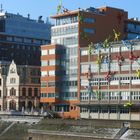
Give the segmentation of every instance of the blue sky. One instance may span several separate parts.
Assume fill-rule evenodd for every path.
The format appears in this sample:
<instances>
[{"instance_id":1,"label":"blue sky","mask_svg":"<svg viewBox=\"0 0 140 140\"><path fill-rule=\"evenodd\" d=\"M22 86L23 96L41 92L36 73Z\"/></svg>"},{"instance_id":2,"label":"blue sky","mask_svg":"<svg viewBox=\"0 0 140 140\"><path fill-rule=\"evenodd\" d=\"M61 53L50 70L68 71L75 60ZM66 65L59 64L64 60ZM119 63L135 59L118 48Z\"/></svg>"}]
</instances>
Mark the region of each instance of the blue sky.
<instances>
[{"instance_id":1,"label":"blue sky","mask_svg":"<svg viewBox=\"0 0 140 140\"><path fill-rule=\"evenodd\" d=\"M27 16L28 12L29 14L30 12L31 18L36 19L38 18L38 16L42 15L44 18L45 19L51 15L55 14L56 12L56 8L59 3L59 0L0 0L0 4L1 2L3 5L3 9L6 11L13 13L17 13ZM129 12L129 18L134 17L138 17L140 21L140 9L139 11L140 5L140 0L62 0L63 6L70 10L73 10L79 8L87 8L91 6L95 7L108 6L119 8L123 9Z\"/></svg>"}]
</instances>

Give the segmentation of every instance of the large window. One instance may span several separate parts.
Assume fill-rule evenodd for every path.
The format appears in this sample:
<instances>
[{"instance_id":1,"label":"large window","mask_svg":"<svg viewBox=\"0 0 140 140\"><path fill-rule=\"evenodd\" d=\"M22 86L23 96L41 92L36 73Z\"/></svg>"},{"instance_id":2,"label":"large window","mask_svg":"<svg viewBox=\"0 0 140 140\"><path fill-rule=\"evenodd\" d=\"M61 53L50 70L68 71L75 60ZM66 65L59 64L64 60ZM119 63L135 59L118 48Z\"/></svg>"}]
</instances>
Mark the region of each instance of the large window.
<instances>
[{"instance_id":1,"label":"large window","mask_svg":"<svg viewBox=\"0 0 140 140\"><path fill-rule=\"evenodd\" d=\"M47 71L41 71L41 75L42 77L47 75Z\"/></svg>"},{"instance_id":2,"label":"large window","mask_svg":"<svg viewBox=\"0 0 140 140\"><path fill-rule=\"evenodd\" d=\"M119 98L119 92L109 92L110 96L110 100L118 100Z\"/></svg>"},{"instance_id":3,"label":"large window","mask_svg":"<svg viewBox=\"0 0 140 140\"><path fill-rule=\"evenodd\" d=\"M95 21L95 19L93 18L86 18L85 16L84 21L86 23L94 23Z\"/></svg>"},{"instance_id":4,"label":"large window","mask_svg":"<svg viewBox=\"0 0 140 140\"><path fill-rule=\"evenodd\" d=\"M49 66L54 65L59 65L60 63L60 61L58 60L49 60L48 63L48 65L51 65Z\"/></svg>"},{"instance_id":5,"label":"large window","mask_svg":"<svg viewBox=\"0 0 140 140\"><path fill-rule=\"evenodd\" d=\"M52 28L52 36L57 36L69 34L76 33L78 32L78 25L77 24L72 26L68 26L57 28Z\"/></svg>"},{"instance_id":6,"label":"large window","mask_svg":"<svg viewBox=\"0 0 140 140\"><path fill-rule=\"evenodd\" d=\"M41 53L41 55L47 55L48 54L48 50L42 50Z\"/></svg>"},{"instance_id":7,"label":"large window","mask_svg":"<svg viewBox=\"0 0 140 140\"><path fill-rule=\"evenodd\" d=\"M15 96L16 94L16 90L13 88L11 88L10 91L10 96Z\"/></svg>"},{"instance_id":8,"label":"large window","mask_svg":"<svg viewBox=\"0 0 140 140\"><path fill-rule=\"evenodd\" d=\"M42 61L44 60L41 61L41 66L48 66L48 61L46 60Z\"/></svg>"},{"instance_id":9,"label":"large window","mask_svg":"<svg viewBox=\"0 0 140 140\"><path fill-rule=\"evenodd\" d=\"M139 91L135 91L131 93L132 97L131 95L132 100L140 100L140 92Z\"/></svg>"},{"instance_id":10,"label":"large window","mask_svg":"<svg viewBox=\"0 0 140 140\"><path fill-rule=\"evenodd\" d=\"M73 23L78 22L78 16L70 16L62 18L57 18L56 21L56 25L62 25L69 24Z\"/></svg>"},{"instance_id":11,"label":"large window","mask_svg":"<svg viewBox=\"0 0 140 140\"><path fill-rule=\"evenodd\" d=\"M50 76L55 76L55 71L49 71L48 74Z\"/></svg>"},{"instance_id":12,"label":"large window","mask_svg":"<svg viewBox=\"0 0 140 140\"><path fill-rule=\"evenodd\" d=\"M44 98L48 97L47 96L47 93L41 93L41 97Z\"/></svg>"},{"instance_id":13,"label":"large window","mask_svg":"<svg viewBox=\"0 0 140 140\"><path fill-rule=\"evenodd\" d=\"M31 98L32 94L32 88L29 88L28 91L28 96L30 96Z\"/></svg>"},{"instance_id":14,"label":"large window","mask_svg":"<svg viewBox=\"0 0 140 140\"><path fill-rule=\"evenodd\" d=\"M38 88L34 88L34 96L37 97L38 95Z\"/></svg>"},{"instance_id":15,"label":"large window","mask_svg":"<svg viewBox=\"0 0 140 140\"><path fill-rule=\"evenodd\" d=\"M88 51L86 50L81 50L81 56L86 55L88 55Z\"/></svg>"},{"instance_id":16,"label":"large window","mask_svg":"<svg viewBox=\"0 0 140 140\"><path fill-rule=\"evenodd\" d=\"M94 34L95 33L95 29L88 28L84 28L84 32L87 33Z\"/></svg>"},{"instance_id":17,"label":"large window","mask_svg":"<svg viewBox=\"0 0 140 140\"><path fill-rule=\"evenodd\" d=\"M26 88L22 88L22 96L26 96Z\"/></svg>"},{"instance_id":18,"label":"large window","mask_svg":"<svg viewBox=\"0 0 140 140\"><path fill-rule=\"evenodd\" d=\"M55 107L55 111L60 112L68 112L70 108L69 105L56 105Z\"/></svg>"},{"instance_id":19,"label":"large window","mask_svg":"<svg viewBox=\"0 0 140 140\"><path fill-rule=\"evenodd\" d=\"M41 81L41 87L46 87L47 83L46 81Z\"/></svg>"},{"instance_id":20,"label":"large window","mask_svg":"<svg viewBox=\"0 0 140 140\"><path fill-rule=\"evenodd\" d=\"M63 44L66 45L71 45L78 44L78 37L76 36L70 36L72 37L67 37L63 39Z\"/></svg>"},{"instance_id":21,"label":"large window","mask_svg":"<svg viewBox=\"0 0 140 140\"><path fill-rule=\"evenodd\" d=\"M49 54L55 54L55 49L50 49L49 52Z\"/></svg>"},{"instance_id":22,"label":"large window","mask_svg":"<svg viewBox=\"0 0 140 140\"><path fill-rule=\"evenodd\" d=\"M130 98L130 92L124 92L126 91L123 92L122 90L121 95L121 99L124 100L129 100Z\"/></svg>"},{"instance_id":23,"label":"large window","mask_svg":"<svg viewBox=\"0 0 140 140\"><path fill-rule=\"evenodd\" d=\"M54 98L55 97L55 93L48 93L48 98Z\"/></svg>"}]
</instances>

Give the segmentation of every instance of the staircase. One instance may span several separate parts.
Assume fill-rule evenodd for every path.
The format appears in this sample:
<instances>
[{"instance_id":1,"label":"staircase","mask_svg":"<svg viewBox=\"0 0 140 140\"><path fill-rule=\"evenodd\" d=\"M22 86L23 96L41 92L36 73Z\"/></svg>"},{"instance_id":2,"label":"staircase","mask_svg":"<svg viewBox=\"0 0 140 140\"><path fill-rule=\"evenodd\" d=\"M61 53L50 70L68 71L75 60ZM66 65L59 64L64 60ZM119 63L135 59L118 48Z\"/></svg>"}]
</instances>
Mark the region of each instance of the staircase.
<instances>
[{"instance_id":1,"label":"staircase","mask_svg":"<svg viewBox=\"0 0 140 140\"><path fill-rule=\"evenodd\" d=\"M123 134L126 133L129 128L130 127L123 126L115 136L114 139L120 139Z\"/></svg>"}]
</instances>

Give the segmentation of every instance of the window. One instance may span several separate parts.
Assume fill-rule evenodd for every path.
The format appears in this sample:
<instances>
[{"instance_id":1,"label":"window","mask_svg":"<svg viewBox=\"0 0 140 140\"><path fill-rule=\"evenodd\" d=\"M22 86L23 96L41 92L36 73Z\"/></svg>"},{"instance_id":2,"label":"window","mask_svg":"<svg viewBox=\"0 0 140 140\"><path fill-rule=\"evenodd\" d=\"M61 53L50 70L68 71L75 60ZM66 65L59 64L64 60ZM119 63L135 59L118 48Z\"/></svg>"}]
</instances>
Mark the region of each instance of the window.
<instances>
[{"instance_id":1,"label":"window","mask_svg":"<svg viewBox=\"0 0 140 140\"><path fill-rule=\"evenodd\" d=\"M26 88L22 88L22 96L26 96Z\"/></svg>"},{"instance_id":2,"label":"window","mask_svg":"<svg viewBox=\"0 0 140 140\"><path fill-rule=\"evenodd\" d=\"M55 107L55 111L60 112L68 112L70 108L70 106L68 105L56 105Z\"/></svg>"},{"instance_id":3,"label":"window","mask_svg":"<svg viewBox=\"0 0 140 140\"><path fill-rule=\"evenodd\" d=\"M119 92L109 92L110 96L110 100L118 100L119 98Z\"/></svg>"},{"instance_id":4,"label":"window","mask_svg":"<svg viewBox=\"0 0 140 140\"><path fill-rule=\"evenodd\" d=\"M12 41L14 39L12 37L8 36L7 37L7 41Z\"/></svg>"},{"instance_id":5,"label":"window","mask_svg":"<svg viewBox=\"0 0 140 140\"><path fill-rule=\"evenodd\" d=\"M66 45L71 45L78 44L78 36L73 36L69 37L63 38L64 40L63 44Z\"/></svg>"},{"instance_id":6,"label":"window","mask_svg":"<svg viewBox=\"0 0 140 140\"><path fill-rule=\"evenodd\" d=\"M119 70L118 63L113 63L115 62L111 63L111 71L118 71ZM107 64L106 65L107 67Z\"/></svg>"},{"instance_id":7,"label":"window","mask_svg":"<svg viewBox=\"0 0 140 140\"><path fill-rule=\"evenodd\" d=\"M86 50L81 50L81 56L86 55L88 55L88 51Z\"/></svg>"},{"instance_id":8,"label":"window","mask_svg":"<svg viewBox=\"0 0 140 140\"><path fill-rule=\"evenodd\" d=\"M16 83L16 79L14 78L10 78L10 83L12 84Z\"/></svg>"},{"instance_id":9,"label":"window","mask_svg":"<svg viewBox=\"0 0 140 140\"><path fill-rule=\"evenodd\" d=\"M89 66L90 65L81 65L81 73L85 73L88 72Z\"/></svg>"},{"instance_id":10,"label":"window","mask_svg":"<svg viewBox=\"0 0 140 140\"><path fill-rule=\"evenodd\" d=\"M55 93L48 93L48 98L54 98L55 97Z\"/></svg>"},{"instance_id":11,"label":"window","mask_svg":"<svg viewBox=\"0 0 140 140\"><path fill-rule=\"evenodd\" d=\"M99 107L97 106L98 107L94 106L96 107L92 107L90 110L91 113L98 113Z\"/></svg>"},{"instance_id":12,"label":"window","mask_svg":"<svg viewBox=\"0 0 140 140\"><path fill-rule=\"evenodd\" d=\"M117 110L116 106L111 106L110 109L110 113L116 113L117 111Z\"/></svg>"},{"instance_id":13,"label":"window","mask_svg":"<svg viewBox=\"0 0 140 140\"><path fill-rule=\"evenodd\" d=\"M31 43L31 39L25 38L24 37L24 42L27 43Z\"/></svg>"},{"instance_id":14,"label":"window","mask_svg":"<svg viewBox=\"0 0 140 140\"><path fill-rule=\"evenodd\" d=\"M41 82L41 87L46 87L47 83L48 82L42 81Z\"/></svg>"},{"instance_id":15,"label":"window","mask_svg":"<svg viewBox=\"0 0 140 140\"><path fill-rule=\"evenodd\" d=\"M78 32L78 25L73 25L74 26L59 27L61 28L56 27L58 28L52 28L51 33L52 36L57 36L69 34L76 33Z\"/></svg>"},{"instance_id":16,"label":"window","mask_svg":"<svg viewBox=\"0 0 140 140\"><path fill-rule=\"evenodd\" d=\"M38 88L34 88L34 96L37 97L38 95Z\"/></svg>"},{"instance_id":17,"label":"window","mask_svg":"<svg viewBox=\"0 0 140 140\"><path fill-rule=\"evenodd\" d=\"M16 94L16 90L13 88L11 88L10 91L10 96L15 96Z\"/></svg>"},{"instance_id":18,"label":"window","mask_svg":"<svg viewBox=\"0 0 140 140\"><path fill-rule=\"evenodd\" d=\"M131 96L132 100L140 100L140 92L139 91L135 91L130 94L132 94L132 98Z\"/></svg>"},{"instance_id":19,"label":"window","mask_svg":"<svg viewBox=\"0 0 140 140\"><path fill-rule=\"evenodd\" d=\"M121 99L124 100L129 100L130 98L130 92L123 92L122 90L121 95Z\"/></svg>"},{"instance_id":20,"label":"window","mask_svg":"<svg viewBox=\"0 0 140 140\"><path fill-rule=\"evenodd\" d=\"M55 54L55 49L50 49L49 52L49 54Z\"/></svg>"},{"instance_id":21,"label":"window","mask_svg":"<svg viewBox=\"0 0 140 140\"><path fill-rule=\"evenodd\" d=\"M48 87L52 87L56 86L56 85L55 81L49 81L48 83Z\"/></svg>"},{"instance_id":22,"label":"window","mask_svg":"<svg viewBox=\"0 0 140 140\"><path fill-rule=\"evenodd\" d=\"M42 50L41 53L42 57L43 55L47 55L48 53L48 51L46 50Z\"/></svg>"},{"instance_id":23,"label":"window","mask_svg":"<svg viewBox=\"0 0 140 140\"><path fill-rule=\"evenodd\" d=\"M111 52L119 52L119 47L112 47L111 50Z\"/></svg>"},{"instance_id":24,"label":"window","mask_svg":"<svg viewBox=\"0 0 140 140\"><path fill-rule=\"evenodd\" d=\"M31 98L32 94L32 88L29 88L28 91L28 96L30 96Z\"/></svg>"},{"instance_id":25,"label":"window","mask_svg":"<svg viewBox=\"0 0 140 140\"><path fill-rule=\"evenodd\" d=\"M95 19L93 18L84 18L84 22L87 23L94 23L95 21Z\"/></svg>"},{"instance_id":26,"label":"window","mask_svg":"<svg viewBox=\"0 0 140 140\"><path fill-rule=\"evenodd\" d=\"M47 97L47 93L41 93L41 97L44 97L42 98Z\"/></svg>"},{"instance_id":27,"label":"window","mask_svg":"<svg viewBox=\"0 0 140 140\"><path fill-rule=\"evenodd\" d=\"M95 29L88 28L84 28L84 32L87 33L94 34L95 33Z\"/></svg>"},{"instance_id":28,"label":"window","mask_svg":"<svg viewBox=\"0 0 140 140\"><path fill-rule=\"evenodd\" d=\"M38 84L40 83L40 78L36 77L38 78L31 78L31 83Z\"/></svg>"},{"instance_id":29,"label":"window","mask_svg":"<svg viewBox=\"0 0 140 140\"><path fill-rule=\"evenodd\" d=\"M15 37L14 40L14 41L21 42L22 42L22 38Z\"/></svg>"},{"instance_id":30,"label":"window","mask_svg":"<svg viewBox=\"0 0 140 140\"><path fill-rule=\"evenodd\" d=\"M127 108L121 107L120 110L121 115L122 114L127 113L129 113L129 108Z\"/></svg>"},{"instance_id":31,"label":"window","mask_svg":"<svg viewBox=\"0 0 140 140\"><path fill-rule=\"evenodd\" d=\"M49 76L55 76L55 71L50 71L48 72Z\"/></svg>"},{"instance_id":32,"label":"window","mask_svg":"<svg viewBox=\"0 0 140 140\"><path fill-rule=\"evenodd\" d=\"M80 109L80 113L84 113L88 112L88 108L84 107L81 107Z\"/></svg>"},{"instance_id":33,"label":"window","mask_svg":"<svg viewBox=\"0 0 140 140\"><path fill-rule=\"evenodd\" d=\"M43 61L42 59L41 63L41 66L48 66L48 61L47 60Z\"/></svg>"},{"instance_id":34,"label":"window","mask_svg":"<svg viewBox=\"0 0 140 140\"><path fill-rule=\"evenodd\" d=\"M60 19L61 18L56 19L56 25L61 25L73 23L78 22L78 16L73 16L69 17L65 17Z\"/></svg>"},{"instance_id":35,"label":"window","mask_svg":"<svg viewBox=\"0 0 140 140\"><path fill-rule=\"evenodd\" d=\"M55 65L55 60L49 60L49 65Z\"/></svg>"},{"instance_id":36,"label":"window","mask_svg":"<svg viewBox=\"0 0 140 140\"><path fill-rule=\"evenodd\" d=\"M41 75L42 77L47 75L47 71L41 71Z\"/></svg>"}]
</instances>

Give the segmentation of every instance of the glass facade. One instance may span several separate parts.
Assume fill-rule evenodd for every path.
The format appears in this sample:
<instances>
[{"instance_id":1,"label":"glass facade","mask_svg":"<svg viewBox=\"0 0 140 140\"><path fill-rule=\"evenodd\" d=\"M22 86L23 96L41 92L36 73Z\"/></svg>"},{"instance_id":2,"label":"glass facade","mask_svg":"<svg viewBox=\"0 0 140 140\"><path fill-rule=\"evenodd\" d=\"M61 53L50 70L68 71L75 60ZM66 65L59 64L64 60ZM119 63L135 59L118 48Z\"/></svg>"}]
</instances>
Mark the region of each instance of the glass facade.
<instances>
[{"instance_id":1,"label":"glass facade","mask_svg":"<svg viewBox=\"0 0 140 140\"><path fill-rule=\"evenodd\" d=\"M5 16L6 18L3 17L5 21L5 32L10 35L14 35L18 36L34 38L42 39L46 39L46 37L49 41L50 39L50 34L51 24L48 22L44 23L44 21L40 20L33 20L29 18L24 17L18 14L16 15L17 14L6 13Z\"/></svg>"},{"instance_id":2,"label":"glass facade","mask_svg":"<svg viewBox=\"0 0 140 140\"><path fill-rule=\"evenodd\" d=\"M70 24L77 22L78 22L78 16L67 16L69 17L60 18L56 19L56 23L55 26L61 25Z\"/></svg>"}]
</instances>

